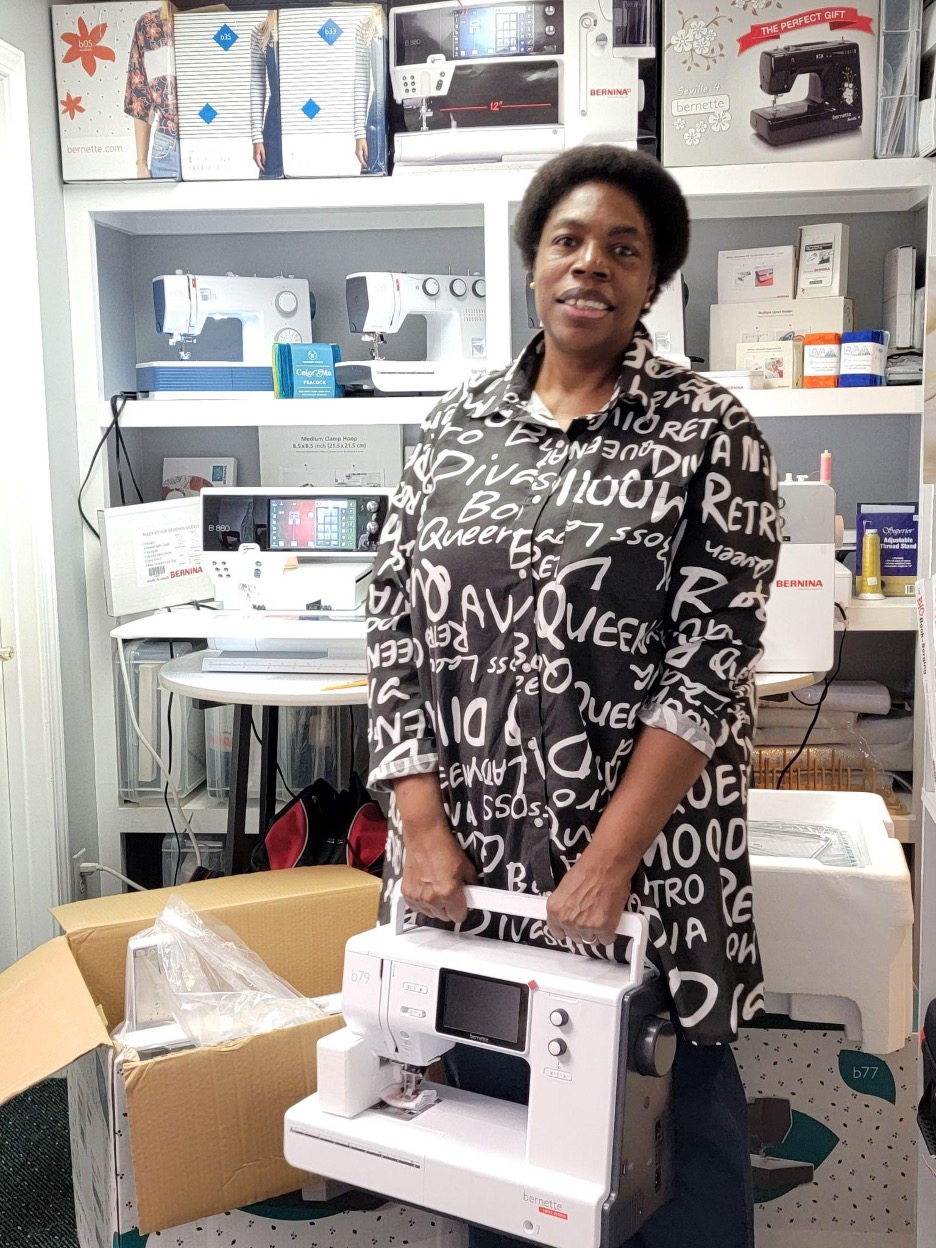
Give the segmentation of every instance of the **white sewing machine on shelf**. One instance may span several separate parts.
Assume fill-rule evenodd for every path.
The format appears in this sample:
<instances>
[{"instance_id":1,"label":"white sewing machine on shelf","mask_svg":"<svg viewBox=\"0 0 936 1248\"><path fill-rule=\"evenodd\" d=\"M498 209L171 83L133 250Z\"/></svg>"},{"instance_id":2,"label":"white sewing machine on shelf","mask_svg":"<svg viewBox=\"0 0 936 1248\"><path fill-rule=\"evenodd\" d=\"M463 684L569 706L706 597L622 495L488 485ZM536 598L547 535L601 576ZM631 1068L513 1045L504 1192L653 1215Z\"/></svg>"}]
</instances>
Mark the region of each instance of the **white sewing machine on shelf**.
<instances>
[{"instance_id":1,"label":"white sewing machine on shelf","mask_svg":"<svg viewBox=\"0 0 936 1248\"><path fill-rule=\"evenodd\" d=\"M227 398L273 390L271 355L274 343L296 343L312 341L312 310L308 280L293 277L221 276L196 275L180 271L152 279L157 333L169 335L170 344L179 346L178 361L151 361L137 365L137 391L152 398L202 397L206 394L223 393ZM238 319L243 327L241 362L201 361L191 359L191 348L209 319Z\"/></svg>"},{"instance_id":2,"label":"white sewing machine on shelf","mask_svg":"<svg viewBox=\"0 0 936 1248\"><path fill-rule=\"evenodd\" d=\"M666 989L656 978L645 978L646 919L625 913L617 930L632 939L629 963L617 964L426 928L402 930L403 904L397 895L390 923L351 938L346 949L342 996L346 1027L318 1044L318 1092L286 1112L285 1157L291 1165L555 1248L618 1248L672 1192L672 1144L669 1111L670 1071L675 1051L675 1033L666 1013ZM424 1081L424 1070L457 1042L519 1056L530 1065L529 1107ZM510 915L545 918L545 898L485 889L466 889L470 905Z\"/></svg>"},{"instance_id":3,"label":"white sewing machine on shelf","mask_svg":"<svg viewBox=\"0 0 936 1248\"><path fill-rule=\"evenodd\" d=\"M454 0L391 7L389 32L390 74L394 98L402 107L403 124L394 135L395 174L448 162L539 161L584 142L656 147L653 120L656 103L656 5L650 0L529 0L517 3L462 4Z\"/></svg>"},{"instance_id":4,"label":"white sewing machine on shelf","mask_svg":"<svg viewBox=\"0 0 936 1248\"><path fill-rule=\"evenodd\" d=\"M435 393L442 394L486 368L485 278L478 275L415 274L392 272L357 272L346 278L346 298L350 329L370 345L371 358L366 361L342 361L336 364L336 379L349 391L371 391L390 394ZM397 334L410 316L422 316L426 323L426 359L422 361L393 361L382 358L380 353L387 336Z\"/></svg>"}]
</instances>

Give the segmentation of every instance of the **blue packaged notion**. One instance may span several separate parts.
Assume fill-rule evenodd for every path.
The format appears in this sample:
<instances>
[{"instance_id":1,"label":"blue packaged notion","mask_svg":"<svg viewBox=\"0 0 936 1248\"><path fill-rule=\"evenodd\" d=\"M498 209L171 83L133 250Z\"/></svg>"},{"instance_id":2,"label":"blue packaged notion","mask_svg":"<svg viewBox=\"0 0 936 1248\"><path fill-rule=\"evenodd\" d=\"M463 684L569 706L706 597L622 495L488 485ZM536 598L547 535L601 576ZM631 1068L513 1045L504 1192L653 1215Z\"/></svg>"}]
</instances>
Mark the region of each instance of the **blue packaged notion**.
<instances>
[{"instance_id":1,"label":"blue packaged notion","mask_svg":"<svg viewBox=\"0 0 936 1248\"><path fill-rule=\"evenodd\" d=\"M341 358L340 345L332 343L277 343L273 350L274 391L277 398L295 398L300 399L344 397L344 388L336 382L335 365Z\"/></svg>"},{"instance_id":2,"label":"blue packaged notion","mask_svg":"<svg viewBox=\"0 0 936 1248\"><path fill-rule=\"evenodd\" d=\"M886 330L845 331L841 337L841 348L838 387L856 387L879 386L886 384L886 369L889 334Z\"/></svg>"}]
</instances>

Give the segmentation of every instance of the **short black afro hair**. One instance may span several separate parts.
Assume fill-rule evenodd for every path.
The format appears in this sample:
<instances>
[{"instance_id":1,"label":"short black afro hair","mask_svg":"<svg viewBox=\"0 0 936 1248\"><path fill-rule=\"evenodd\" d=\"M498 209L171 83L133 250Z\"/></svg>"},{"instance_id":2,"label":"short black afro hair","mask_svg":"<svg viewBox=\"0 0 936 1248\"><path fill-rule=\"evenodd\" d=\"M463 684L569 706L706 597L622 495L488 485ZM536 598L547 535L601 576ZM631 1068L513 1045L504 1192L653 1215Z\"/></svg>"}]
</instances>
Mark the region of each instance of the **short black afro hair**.
<instances>
[{"instance_id":1,"label":"short black afro hair","mask_svg":"<svg viewBox=\"0 0 936 1248\"><path fill-rule=\"evenodd\" d=\"M640 207L653 240L657 291L672 278L685 261L689 245L689 217L684 197L674 178L652 157L645 153L610 145L579 145L553 158L538 169L524 194L513 228L514 239L526 267L532 270L544 226L555 206L577 186L591 182L610 184L628 193Z\"/></svg>"}]
</instances>

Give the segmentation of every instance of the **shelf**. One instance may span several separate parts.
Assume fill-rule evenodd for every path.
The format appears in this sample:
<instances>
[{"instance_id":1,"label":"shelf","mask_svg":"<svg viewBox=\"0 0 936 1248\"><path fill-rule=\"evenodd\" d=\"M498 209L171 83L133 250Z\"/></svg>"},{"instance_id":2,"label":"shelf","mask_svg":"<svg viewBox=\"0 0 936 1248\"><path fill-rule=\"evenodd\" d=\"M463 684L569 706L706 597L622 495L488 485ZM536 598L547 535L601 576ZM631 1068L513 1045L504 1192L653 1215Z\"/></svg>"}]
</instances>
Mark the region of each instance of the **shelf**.
<instances>
[{"instance_id":1,"label":"shelf","mask_svg":"<svg viewBox=\"0 0 936 1248\"><path fill-rule=\"evenodd\" d=\"M164 183L157 180L129 183L72 184L63 188L68 211L87 212L100 223L128 233L165 234L210 234L327 229L459 227L481 224L481 205L519 202L534 171L494 165L480 169L433 169L426 173L367 178L291 179L277 181ZM933 182L929 160L909 159L762 164L670 169L689 201L691 215L696 219L756 216L791 216L912 210L926 200Z\"/></svg>"},{"instance_id":2,"label":"shelf","mask_svg":"<svg viewBox=\"0 0 936 1248\"><path fill-rule=\"evenodd\" d=\"M819 389L746 390L737 392L737 397L756 420L779 417L827 416L840 415L854 417L875 415L891 416L923 413L923 385Z\"/></svg>"},{"instance_id":3,"label":"shelf","mask_svg":"<svg viewBox=\"0 0 936 1248\"><path fill-rule=\"evenodd\" d=\"M915 632L918 628L915 597L910 596L877 601L864 601L853 597L847 607L849 628L849 632L862 631L884 632L901 631ZM837 628L843 627L838 623Z\"/></svg>"},{"instance_id":4,"label":"shelf","mask_svg":"<svg viewBox=\"0 0 936 1248\"><path fill-rule=\"evenodd\" d=\"M221 396L214 398L167 400L128 400L120 419L121 428L297 426L335 426L355 424L419 425L441 396L365 398L355 399L278 400L271 397L229 398ZM100 419L102 430L110 424L110 406L102 403Z\"/></svg>"}]
</instances>

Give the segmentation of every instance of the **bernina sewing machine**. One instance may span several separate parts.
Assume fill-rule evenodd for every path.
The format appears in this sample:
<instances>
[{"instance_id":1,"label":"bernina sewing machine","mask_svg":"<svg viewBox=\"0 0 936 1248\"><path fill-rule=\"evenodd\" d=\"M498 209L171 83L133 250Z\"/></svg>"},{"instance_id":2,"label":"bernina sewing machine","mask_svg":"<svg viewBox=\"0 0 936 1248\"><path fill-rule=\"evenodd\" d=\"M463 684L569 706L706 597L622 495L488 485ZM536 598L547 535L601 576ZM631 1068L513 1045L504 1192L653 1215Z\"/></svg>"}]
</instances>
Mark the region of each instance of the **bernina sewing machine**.
<instances>
[{"instance_id":1,"label":"bernina sewing machine","mask_svg":"<svg viewBox=\"0 0 936 1248\"><path fill-rule=\"evenodd\" d=\"M607 142L655 149L656 67L656 6L652 0L529 0L517 3L463 4L456 0L391 7L389 47L392 90L404 118L394 137L396 173L413 166L429 167L440 162L487 162L543 159L581 142Z\"/></svg>"},{"instance_id":2,"label":"bernina sewing machine","mask_svg":"<svg viewBox=\"0 0 936 1248\"><path fill-rule=\"evenodd\" d=\"M203 660L204 670L271 672L342 672L362 674L366 671L364 599L371 579L380 531L387 512L390 490L352 488L293 487L289 492L248 488L202 490L202 567L211 579L222 610L211 614L212 635L207 638L211 652Z\"/></svg>"},{"instance_id":3,"label":"bernina sewing machine","mask_svg":"<svg viewBox=\"0 0 936 1248\"><path fill-rule=\"evenodd\" d=\"M318 1092L287 1111L285 1122L285 1156L290 1165L554 1248L619 1248L672 1193L672 1152L669 1094L676 1035L667 1014L665 985L644 973L647 928L645 915L625 914L616 930L632 939L629 963L621 964L422 927L403 931L403 902L397 894L388 924L352 937L346 948L342 995L346 1028L320 1040L317 1050ZM529 1106L518 1105L426 1081L424 1070L457 1042L521 1057L530 1065ZM465 891L470 907L545 922L545 897L471 887Z\"/></svg>"},{"instance_id":4,"label":"bernina sewing machine","mask_svg":"<svg viewBox=\"0 0 936 1248\"><path fill-rule=\"evenodd\" d=\"M485 367L486 346L485 279L481 276L462 276L384 272L352 272L346 279L346 297L350 328L370 344L370 361L342 361L336 364L336 378L350 391L372 390L379 393L445 393ZM422 361L390 361L380 356L387 334L396 334L413 314L426 318L426 359Z\"/></svg>"},{"instance_id":5,"label":"bernina sewing machine","mask_svg":"<svg viewBox=\"0 0 936 1248\"><path fill-rule=\"evenodd\" d=\"M836 587L835 532L835 493L831 486L815 481L783 480L779 484L782 545L767 607L767 621L762 638L764 652L758 667L759 672L827 672L833 665Z\"/></svg>"},{"instance_id":6,"label":"bernina sewing machine","mask_svg":"<svg viewBox=\"0 0 936 1248\"><path fill-rule=\"evenodd\" d=\"M194 397L207 392L225 392L226 396L273 390L271 353L274 343L311 341L313 314L308 280L291 277L201 276L178 271L173 275L157 276L152 283L157 332L169 335L170 344L179 346L178 361L153 361L137 365L137 391L153 398ZM191 359L191 348L209 319L238 319L243 326L242 362L206 362Z\"/></svg>"},{"instance_id":7,"label":"bernina sewing machine","mask_svg":"<svg viewBox=\"0 0 936 1248\"><path fill-rule=\"evenodd\" d=\"M854 41L805 43L762 51L760 59L760 86L764 92L775 97L772 106L751 110L751 125L759 136L773 146L831 136L861 128L863 114L859 47ZM789 93L798 77L807 74L809 82L806 97L802 100L777 104L777 96Z\"/></svg>"}]
</instances>

